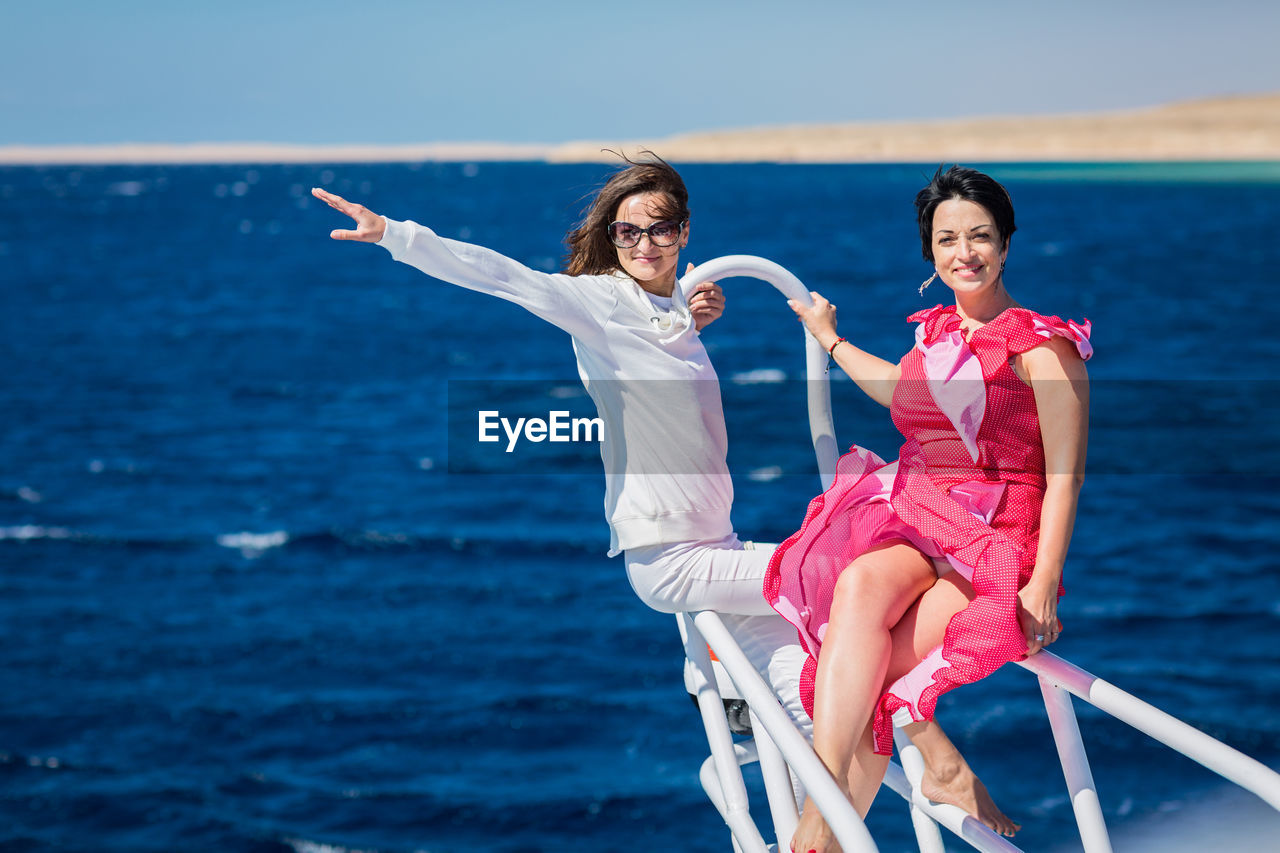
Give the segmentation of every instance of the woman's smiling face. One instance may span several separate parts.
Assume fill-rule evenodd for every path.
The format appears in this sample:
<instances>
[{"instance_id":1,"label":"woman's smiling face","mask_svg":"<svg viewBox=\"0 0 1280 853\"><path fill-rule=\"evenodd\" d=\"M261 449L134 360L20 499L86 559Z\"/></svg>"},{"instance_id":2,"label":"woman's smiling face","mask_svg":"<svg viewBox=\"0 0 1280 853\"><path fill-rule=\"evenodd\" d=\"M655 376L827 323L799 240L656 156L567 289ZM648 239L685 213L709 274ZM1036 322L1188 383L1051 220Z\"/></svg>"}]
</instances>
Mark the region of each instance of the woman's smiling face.
<instances>
[{"instance_id":1,"label":"woman's smiling face","mask_svg":"<svg viewBox=\"0 0 1280 853\"><path fill-rule=\"evenodd\" d=\"M994 223L994 218L986 208L974 202L957 199L948 199L938 204L933 216L932 247L935 266L939 276L956 293L979 293L996 284L999 280L1008 249Z\"/></svg>"},{"instance_id":2,"label":"woman's smiling face","mask_svg":"<svg viewBox=\"0 0 1280 853\"><path fill-rule=\"evenodd\" d=\"M629 248L616 248L620 267L646 290L659 295L668 296L672 294L677 272L679 251L687 244L688 228L687 222L676 243L666 247L656 246L647 234L642 235L637 245ZM626 198L620 203L615 216L615 221L626 222L641 228L649 228L653 223L670 218L663 215L663 208L670 204L664 196L654 193L639 193Z\"/></svg>"}]
</instances>

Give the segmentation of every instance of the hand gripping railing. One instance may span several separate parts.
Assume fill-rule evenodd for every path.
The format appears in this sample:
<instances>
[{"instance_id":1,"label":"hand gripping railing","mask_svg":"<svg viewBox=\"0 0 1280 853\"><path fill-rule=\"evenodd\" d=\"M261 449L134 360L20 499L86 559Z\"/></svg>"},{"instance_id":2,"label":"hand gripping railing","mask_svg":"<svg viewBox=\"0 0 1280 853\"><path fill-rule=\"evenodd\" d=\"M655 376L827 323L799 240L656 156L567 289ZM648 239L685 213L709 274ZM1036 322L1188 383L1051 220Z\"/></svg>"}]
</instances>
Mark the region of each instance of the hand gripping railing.
<instances>
[{"instance_id":1,"label":"hand gripping railing","mask_svg":"<svg viewBox=\"0 0 1280 853\"><path fill-rule=\"evenodd\" d=\"M787 767L795 774L819 808L845 853L872 853L878 848L848 799L784 711L773 692L745 656L716 612L677 613L697 700L712 752L703 769L703 785L732 831L735 849L744 853L786 850L798 817ZM1253 793L1280 811L1280 775L1266 766L1047 651L1021 661L1020 666L1037 674L1086 853L1110 853L1111 845L1069 693L1180 752ZM956 807L927 801L919 791L923 760L899 730L894 733L903 767L890 762L884 783L907 800L921 853L944 853L938 825L945 826L976 849L996 853L1020 853L1020 849ZM823 489L831 485L838 455L828 385L825 381L829 354L806 332L806 365L811 433ZM704 281L744 276L767 280L788 297L808 306L812 297L796 277L776 263L754 256L726 256L697 266L678 282L674 297L682 303L691 288ZM725 719L723 702L708 649L713 651L751 712L754 743L734 744ZM739 763L760 761L778 846L767 846L749 813L746 790Z\"/></svg>"}]
</instances>

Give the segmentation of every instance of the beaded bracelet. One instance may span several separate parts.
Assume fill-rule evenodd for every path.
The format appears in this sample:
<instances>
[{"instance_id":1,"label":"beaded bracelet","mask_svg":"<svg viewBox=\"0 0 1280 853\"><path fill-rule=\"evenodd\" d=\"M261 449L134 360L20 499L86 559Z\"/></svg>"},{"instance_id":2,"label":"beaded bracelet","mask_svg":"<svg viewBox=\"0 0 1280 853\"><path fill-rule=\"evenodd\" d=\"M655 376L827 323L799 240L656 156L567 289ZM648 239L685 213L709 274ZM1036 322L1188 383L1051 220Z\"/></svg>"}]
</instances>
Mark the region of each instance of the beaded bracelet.
<instances>
[{"instance_id":1,"label":"beaded bracelet","mask_svg":"<svg viewBox=\"0 0 1280 853\"><path fill-rule=\"evenodd\" d=\"M828 350L829 356L833 358L834 356L834 349L841 343L847 342L847 339L843 337L838 337Z\"/></svg>"}]
</instances>

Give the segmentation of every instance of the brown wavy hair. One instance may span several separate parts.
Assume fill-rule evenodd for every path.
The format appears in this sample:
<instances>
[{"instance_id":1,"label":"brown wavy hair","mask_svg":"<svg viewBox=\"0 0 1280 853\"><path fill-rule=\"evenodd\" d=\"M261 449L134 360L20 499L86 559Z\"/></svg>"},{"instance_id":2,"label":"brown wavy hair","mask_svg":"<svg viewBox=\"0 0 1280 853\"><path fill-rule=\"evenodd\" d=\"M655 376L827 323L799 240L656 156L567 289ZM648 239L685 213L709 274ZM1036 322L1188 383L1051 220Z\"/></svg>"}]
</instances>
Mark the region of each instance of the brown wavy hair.
<instances>
[{"instance_id":1,"label":"brown wavy hair","mask_svg":"<svg viewBox=\"0 0 1280 853\"><path fill-rule=\"evenodd\" d=\"M567 234L565 240L568 250L565 261L565 272L572 275L606 274L619 269L617 250L608 237L607 228L613 221L619 206L625 199L640 193L653 193L662 197L659 207L659 218L686 223L690 217L687 188L677 171L654 153L646 150L639 153L643 159L634 160L622 154L618 155L627 165L615 172L593 196L580 223Z\"/></svg>"}]
</instances>

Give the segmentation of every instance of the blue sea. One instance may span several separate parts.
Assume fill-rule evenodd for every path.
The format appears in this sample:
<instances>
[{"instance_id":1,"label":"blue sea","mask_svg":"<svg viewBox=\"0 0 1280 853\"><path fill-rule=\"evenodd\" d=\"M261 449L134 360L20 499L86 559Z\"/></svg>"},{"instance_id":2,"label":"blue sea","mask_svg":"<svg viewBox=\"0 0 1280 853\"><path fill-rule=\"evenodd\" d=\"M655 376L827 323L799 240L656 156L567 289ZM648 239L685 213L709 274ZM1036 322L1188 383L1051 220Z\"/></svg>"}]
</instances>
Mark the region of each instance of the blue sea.
<instances>
[{"instance_id":1,"label":"blue sea","mask_svg":"<svg viewBox=\"0 0 1280 853\"><path fill-rule=\"evenodd\" d=\"M607 550L600 465L592 447L554 463L471 443L450 422L519 397L532 411L583 405L568 337L516 307L429 279L375 247L330 241L346 220L308 195L314 185L551 271L559 266L563 235L609 167L580 165L463 164L0 167L0 851L400 851L730 850L728 833L695 779L707 746L684 686L675 620L644 608ZM993 165L988 169L1011 189L1019 217L1005 280L1028 308L1094 323L1090 463L1065 579L1061 656L1272 766L1280 766L1280 340L1277 302L1280 164ZM688 261L742 253L772 258L839 305L842 333L895 360L913 341L905 315L947 298L942 284L917 295L929 268L921 258L911 202L931 167L788 165L684 166L694 207ZM722 379L737 494L735 523L742 537L776 542L796 528L818 483L804 419L802 333L778 294L762 281L726 280L727 314L703 334ZM1194 826L1212 825L1215 849L1256 849L1280 827L1276 814L1189 760L1077 701L1094 777L1119 850L1171 835L1196 848ZM939 717L999 801L1024 827L1018 842L1029 851L1078 850L1071 807L1034 678L1009 667L944 699ZM833 383L839 441L897 453L888 416L839 377ZM914 850L904 804L886 791L868 819L882 851Z\"/></svg>"}]
</instances>

